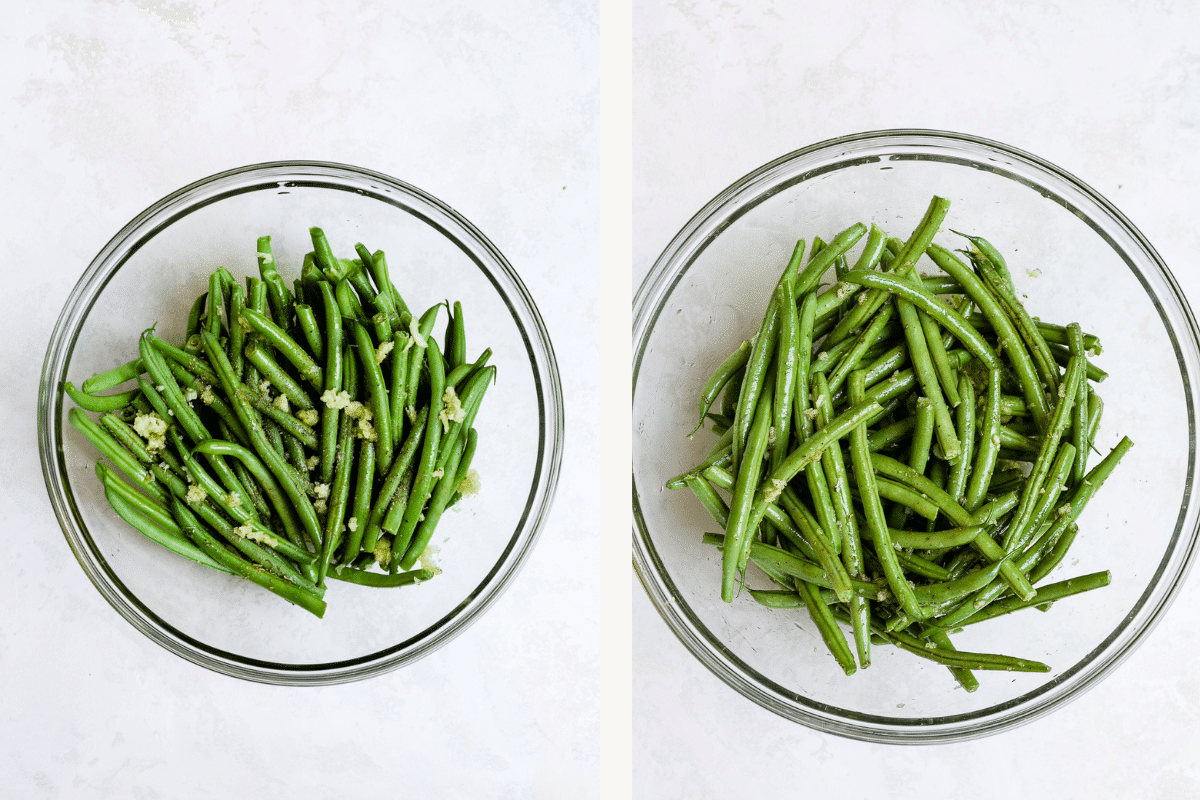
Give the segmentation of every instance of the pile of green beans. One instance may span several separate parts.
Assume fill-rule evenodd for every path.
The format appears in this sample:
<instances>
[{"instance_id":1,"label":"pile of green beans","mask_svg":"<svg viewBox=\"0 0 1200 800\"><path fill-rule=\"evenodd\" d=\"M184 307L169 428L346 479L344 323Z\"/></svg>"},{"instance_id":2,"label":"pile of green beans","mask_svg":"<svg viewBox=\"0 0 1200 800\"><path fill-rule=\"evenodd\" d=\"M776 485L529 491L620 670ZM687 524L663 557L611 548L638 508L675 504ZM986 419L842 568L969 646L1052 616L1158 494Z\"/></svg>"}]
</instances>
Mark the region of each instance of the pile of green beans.
<instances>
[{"instance_id":1,"label":"pile of green beans","mask_svg":"<svg viewBox=\"0 0 1200 800\"><path fill-rule=\"evenodd\" d=\"M326 578L378 587L411 586L437 574L426 552L441 515L479 483L470 468L478 441L473 422L497 369L489 364L490 348L468 362L462 304L441 302L415 317L390 279L385 254L356 243L357 259L337 259L321 228L311 228L313 250L304 257L299 277L288 287L277 270L269 236L258 238L258 275L239 282L223 267L211 273L207 290L192 304L183 345L175 346L146 329L139 339L136 359L63 390L75 403L67 418L102 454L95 469L114 512L147 537L198 563L248 579L320 617L324 615ZM448 313L441 346L433 334L443 305ZM132 382L137 386L112 393L107 391Z\"/></svg>"},{"instance_id":2,"label":"pile of green beans","mask_svg":"<svg viewBox=\"0 0 1200 800\"><path fill-rule=\"evenodd\" d=\"M985 238L964 235L967 249L954 252L933 242L949 210L949 201L936 196L908 240L893 239L875 225L854 224L827 243L815 239L805 264L805 242L800 239L776 287L758 333L731 353L701 390L697 430L707 422L719 439L703 462L667 483L668 488L689 488L724 531L703 538L722 550L722 599L732 603L752 561L776 588L748 590L755 601L771 608L806 608L837 664L849 675L870 665L872 644L890 644L946 666L968 692L979 687L972 670L1049 671L1049 666L1031 659L956 650L948 634L980 621L1108 585L1107 571L1035 587L1063 560L1078 531L1076 521L1088 501L1132 445L1127 437L1089 469L1103 404L1094 386L1106 376L1090 362L1102 346L1076 323L1054 326L1032 318L1020 300L1004 258ZM939 272L916 269L926 257ZM822 283L832 267L837 282ZM852 265L848 253L863 241Z\"/></svg>"}]
</instances>

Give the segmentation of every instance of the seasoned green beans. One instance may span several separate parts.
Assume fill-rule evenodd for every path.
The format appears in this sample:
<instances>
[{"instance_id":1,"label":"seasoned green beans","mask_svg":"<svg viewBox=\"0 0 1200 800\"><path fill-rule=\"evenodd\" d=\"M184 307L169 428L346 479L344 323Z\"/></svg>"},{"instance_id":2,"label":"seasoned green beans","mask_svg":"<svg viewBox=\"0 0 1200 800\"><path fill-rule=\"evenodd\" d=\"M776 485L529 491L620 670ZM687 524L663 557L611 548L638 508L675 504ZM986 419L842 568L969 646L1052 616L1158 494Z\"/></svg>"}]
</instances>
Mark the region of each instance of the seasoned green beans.
<instances>
[{"instance_id":1,"label":"seasoned green beans","mask_svg":"<svg viewBox=\"0 0 1200 800\"><path fill-rule=\"evenodd\" d=\"M956 651L948 635L959 625L1046 604L1035 585L1057 567L1079 535L1078 515L1133 443L1125 438L1089 472L1086 453L1094 447L1102 404L1091 383L1106 376L1091 360L1101 352L1099 340L1074 323L1060 326L1034 319L1020 301L1002 254L982 236L967 236L966 261L933 241L949 210L949 201L935 196L916 230L902 243L873 225L857 259L849 250L868 227L855 223L824 246L817 237L809 261L801 268L802 244L785 267L756 334L724 359L702 389L697 410L723 437L703 463L666 483L669 488L689 487L725 533L703 537L722 550L721 598L730 603L755 578L748 565L776 587L749 589L756 604L776 609L806 608L837 665L848 675L870 665L872 645L888 644L945 665L968 692L979 687L972 670L1047 671L1050 667L1030 658ZM1045 589L1045 602L1108 585L1108 573L1053 583ZM917 268L925 256L946 275L922 275ZM837 624L841 621L854 633L852 646ZM836 285L820 283L832 266Z\"/></svg>"},{"instance_id":2,"label":"seasoned green beans","mask_svg":"<svg viewBox=\"0 0 1200 800\"><path fill-rule=\"evenodd\" d=\"M325 613L325 578L367 586L398 587L431 580L437 573L427 549L442 513L479 484L470 467L479 437L474 425L487 389L497 379L489 348L469 361L462 303L439 303L415 320L390 278L384 254L356 243L357 260L337 259L323 230L312 228L312 247L292 292L281 276L269 236L257 240L258 273L242 285L224 268L214 271L188 314L187 341L177 347L146 330L127 363L62 389L75 403L67 418L101 453L95 471L115 512L147 537L196 562L253 581L319 617ZM441 305L450 311L444 334L434 337Z\"/></svg>"}]
</instances>

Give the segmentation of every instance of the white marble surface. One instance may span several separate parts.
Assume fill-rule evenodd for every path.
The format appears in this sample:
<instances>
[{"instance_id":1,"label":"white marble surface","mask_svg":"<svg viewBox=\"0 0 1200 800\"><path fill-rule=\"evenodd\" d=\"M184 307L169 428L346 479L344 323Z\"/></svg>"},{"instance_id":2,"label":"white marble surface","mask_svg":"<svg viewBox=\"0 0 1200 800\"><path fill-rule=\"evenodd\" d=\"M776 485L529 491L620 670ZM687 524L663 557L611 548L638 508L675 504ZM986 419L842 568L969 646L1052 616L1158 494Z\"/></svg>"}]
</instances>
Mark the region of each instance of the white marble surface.
<instances>
[{"instance_id":1,"label":"white marble surface","mask_svg":"<svg viewBox=\"0 0 1200 800\"><path fill-rule=\"evenodd\" d=\"M742 3L696 1L637 3L634 13L634 288L678 229L715 194L762 163L805 145L845 133L895 127L941 128L996 139L1040 155L1083 179L1114 202L1157 247L1194 306L1200 303L1200 233L1193 221L1200 194L1200 48L1194 43L1200 9L1179 2L1013 3L932 2ZM966 744L912 748L864 744L816 732L776 717L731 691L689 654L660 619L639 584L633 587L633 776L638 798L792 797L1065 797L1188 798L1200 796L1200 758L1194 745L1200 731L1200 593L1194 576L1150 639L1097 688L1051 716L1011 732Z\"/></svg>"},{"instance_id":2,"label":"white marble surface","mask_svg":"<svg viewBox=\"0 0 1200 800\"><path fill-rule=\"evenodd\" d=\"M600 703L598 619L598 496L590 480L599 448L597 379L592 368L598 348L598 9L592 0L546 4L522 0L409 3L256 0L239 4L208 0L50 0L7 4L0 40L0 83L5 122L0 131L4 218L8 234L0 405L6 457L0 461L0 499L9 569L0 585L0 769L6 798L358 797L392 795L525 798L598 797ZM101 599L74 560L52 514L39 468L35 424L38 380L46 343L62 302L90 259L124 223L160 197L193 180L242 164L290 158L342 161L394 175L443 199L476 224L507 255L539 305L558 353L568 417L566 454L556 504L533 556L513 586L481 620L449 645L412 666L366 682L319 689L272 688L229 679L184 662L135 632Z\"/></svg>"}]
</instances>

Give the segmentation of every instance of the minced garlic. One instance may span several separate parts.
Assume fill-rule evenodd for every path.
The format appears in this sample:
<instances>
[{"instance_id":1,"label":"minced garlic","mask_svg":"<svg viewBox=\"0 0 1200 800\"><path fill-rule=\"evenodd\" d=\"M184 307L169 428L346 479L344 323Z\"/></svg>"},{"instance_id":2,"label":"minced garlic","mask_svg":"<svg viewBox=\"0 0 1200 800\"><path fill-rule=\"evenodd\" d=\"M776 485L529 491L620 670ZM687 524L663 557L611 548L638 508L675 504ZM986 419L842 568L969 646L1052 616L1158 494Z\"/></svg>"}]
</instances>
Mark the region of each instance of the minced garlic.
<instances>
[{"instance_id":1,"label":"minced garlic","mask_svg":"<svg viewBox=\"0 0 1200 800\"><path fill-rule=\"evenodd\" d=\"M462 422L465 418L465 411L457 394L452 386L447 386L442 396L443 408L439 415L439 419L442 423L443 429L443 433L448 432L449 428L451 422Z\"/></svg>"},{"instance_id":2,"label":"minced garlic","mask_svg":"<svg viewBox=\"0 0 1200 800\"><path fill-rule=\"evenodd\" d=\"M199 484L190 484L185 497L185 501L189 504L195 505L204 502L208 496L206 491Z\"/></svg>"}]
</instances>

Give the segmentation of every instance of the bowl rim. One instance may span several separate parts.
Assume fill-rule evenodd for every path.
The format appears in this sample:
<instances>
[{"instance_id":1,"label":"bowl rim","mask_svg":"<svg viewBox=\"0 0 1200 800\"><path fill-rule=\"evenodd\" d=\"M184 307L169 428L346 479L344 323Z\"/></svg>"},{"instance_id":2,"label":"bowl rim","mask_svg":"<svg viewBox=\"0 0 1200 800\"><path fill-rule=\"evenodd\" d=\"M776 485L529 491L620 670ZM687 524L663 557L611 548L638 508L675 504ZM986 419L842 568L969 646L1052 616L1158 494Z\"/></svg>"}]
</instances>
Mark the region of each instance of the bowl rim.
<instances>
[{"instance_id":1,"label":"bowl rim","mask_svg":"<svg viewBox=\"0 0 1200 800\"><path fill-rule=\"evenodd\" d=\"M641 364L655 324L673 290L700 253L738 217L776 193L819 174L878 159L880 144L936 149L940 146L976 149L978 158L1005 159L1058 181L1098 208L1138 248L1161 281L1177 318L1173 327L1159 299L1126 254L1079 209L1003 166L970 165L1021 182L1076 214L1118 251L1154 303L1173 346L1180 370L1187 410L1190 446L1183 500L1173 536L1158 569L1126 621L1050 686L1056 687L1079 674L1082 665L1094 667L1043 703L1030 701L1050 691L1049 687L976 712L929 719L898 719L856 714L796 695L771 682L738 659L697 618L664 569L641 510L635 463L633 478L633 568L657 612L688 651L731 688L761 706L789 720L844 737L889 744L935 744L979 738L1031 722L1083 694L1118 667L1157 625L1189 573L1197 554L1200 525L1192 499L1197 487L1196 406L1200 396L1195 378L1200 362L1200 330L1184 295L1163 259L1133 223L1104 197L1070 173L1037 156L1011 146L974 135L931 129L906 128L866 131L823 140L778 157L733 182L702 207L668 243L644 277L633 301L633 401L636 397ZM805 159L815 164L810 170L797 172L780 184L775 179ZM1124 641L1116 642L1118 635L1127 631L1136 615L1140 623ZM912 157L917 160L947 161L964 164L961 158ZM733 213L721 218L720 211L737 202ZM1168 582L1162 583L1168 561L1172 568ZM1191 516L1189 532L1183 529Z\"/></svg>"},{"instance_id":2,"label":"bowl rim","mask_svg":"<svg viewBox=\"0 0 1200 800\"><path fill-rule=\"evenodd\" d=\"M466 630L501 596L527 561L545 526L561 472L564 442L563 396L557 360L547 329L533 298L508 260L484 234L448 204L413 185L377 171L337 162L313 160L280 160L235 167L194 181L151 204L118 231L89 263L62 307L48 344L40 380L38 404L38 439L44 481L59 525L77 561L103 598L126 620L155 643L197 665L236 678L275 685L310 686L350 682L386 673L424 657ZM79 512L67 478L63 446L64 393L62 389L78 332L105 285L141 245L188 213L225 198L280 186L284 184L346 191L388 203L430 225L464 252L489 280L506 305L521 336L530 364L539 418L537 453L529 494L516 528L498 559L474 590L446 615L417 634L377 652L345 660L308 664L276 662L243 656L204 643L170 625L127 589L95 544Z\"/></svg>"}]
</instances>

